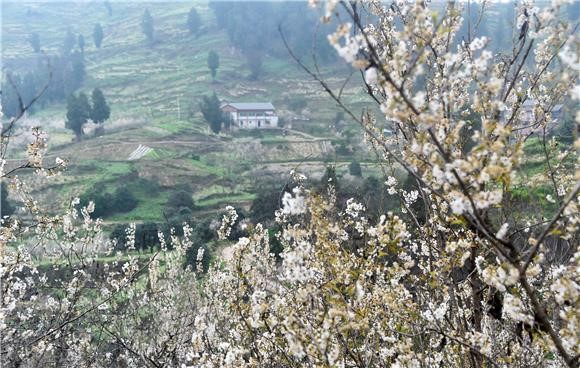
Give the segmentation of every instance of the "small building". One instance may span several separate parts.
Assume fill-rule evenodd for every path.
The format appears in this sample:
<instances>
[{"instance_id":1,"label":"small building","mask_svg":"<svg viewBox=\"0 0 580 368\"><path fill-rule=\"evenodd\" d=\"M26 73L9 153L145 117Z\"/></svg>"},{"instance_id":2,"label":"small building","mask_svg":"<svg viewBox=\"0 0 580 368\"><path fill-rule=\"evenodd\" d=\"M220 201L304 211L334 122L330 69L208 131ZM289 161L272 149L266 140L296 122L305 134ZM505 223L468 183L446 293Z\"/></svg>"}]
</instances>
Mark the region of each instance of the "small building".
<instances>
[{"instance_id":1,"label":"small building","mask_svg":"<svg viewBox=\"0 0 580 368\"><path fill-rule=\"evenodd\" d=\"M273 128L278 127L278 117L275 108L271 103L267 102L268 103L226 103L221 106L222 111L229 117L232 128L247 129Z\"/></svg>"}]
</instances>

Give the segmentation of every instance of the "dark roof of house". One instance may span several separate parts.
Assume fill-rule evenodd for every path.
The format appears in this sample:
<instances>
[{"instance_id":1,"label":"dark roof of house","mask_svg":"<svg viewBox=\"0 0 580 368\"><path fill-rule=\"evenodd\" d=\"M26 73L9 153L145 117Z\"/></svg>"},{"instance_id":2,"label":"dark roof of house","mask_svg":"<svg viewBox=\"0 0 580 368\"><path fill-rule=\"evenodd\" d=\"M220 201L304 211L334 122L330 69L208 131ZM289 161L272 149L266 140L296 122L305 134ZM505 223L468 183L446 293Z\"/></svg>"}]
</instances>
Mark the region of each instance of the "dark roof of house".
<instances>
[{"instance_id":1,"label":"dark roof of house","mask_svg":"<svg viewBox=\"0 0 580 368\"><path fill-rule=\"evenodd\" d=\"M239 111L240 110L275 110L274 106L270 103L269 102L265 103L228 103L222 106L222 108L226 106L230 106L234 108Z\"/></svg>"}]
</instances>

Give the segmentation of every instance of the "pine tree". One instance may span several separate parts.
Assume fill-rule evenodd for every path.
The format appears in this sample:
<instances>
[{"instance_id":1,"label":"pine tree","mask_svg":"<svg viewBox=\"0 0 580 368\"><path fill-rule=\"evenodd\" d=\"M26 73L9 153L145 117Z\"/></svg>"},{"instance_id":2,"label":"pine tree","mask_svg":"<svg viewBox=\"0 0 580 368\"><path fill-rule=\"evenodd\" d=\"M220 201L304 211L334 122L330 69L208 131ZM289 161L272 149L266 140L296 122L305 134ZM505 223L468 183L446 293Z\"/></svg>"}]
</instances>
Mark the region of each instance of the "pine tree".
<instances>
[{"instance_id":1,"label":"pine tree","mask_svg":"<svg viewBox=\"0 0 580 368\"><path fill-rule=\"evenodd\" d=\"M29 38L29 41L35 53L39 53L40 51L40 38L38 33L35 32L31 34Z\"/></svg>"},{"instance_id":2,"label":"pine tree","mask_svg":"<svg viewBox=\"0 0 580 368\"><path fill-rule=\"evenodd\" d=\"M209 125L212 131L216 134L220 132L223 118L219 100L216 94L214 92L212 96L203 96L202 102L200 108L204 118Z\"/></svg>"},{"instance_id":3,"label":"pine tree","mask_svg":"<svg viewBox=\"0 0 580 368\"><path fill-rule=\"evenodd\" d=\"M143 14L142 20L141 23L141 27L143 32L147 38L150 44L152 44L154 39L154 21L148 9L146 9Z\"/></svg>"},{"instance_id":4,"label":"pine tree","mask_svg":"<svg viewBox=\"0 0 580 368\"><path fill-rule=\"evenodd\" d=\"M92 93L92 108L90 114L90 118L94 123L98 125L95 135L101 135L104 131L104 123L110 116L110 108L107 103L105 98L101 90L97 88L95 88Z\"/></svg>"},{"instance_id":5,"label":"pine tree","mask_svg":"<svg viewBox=\"0 0 580 368\"><path fill-rule=\"evenodd\" d=\"M78 37L78 45L81 52L81 54L85 55L84 54L84 50L85 44L84 36L81 34L79 34Z\"/></svg>"},{"instance_id":6,"label":"pine tree","mask_svg":"<svg viewBox=\"0 0 580 368\"><path fill-rule=\"evenodd\" d=\"M252 80L258 80L262 70L263 58L262 51L252 50L247 50L245 53L247 64L250 70L250 74L249 79Z\"/></svg>"},{"instance_id":7,"label":"pine tree","mask_svg":"<svg viewBox=\"0 0 580 368\"><path fill-rule=\"evenodd\" d=\"M67 119L65 123L65 127L72 130L75 135L76 141L82 140L83 130L84 124L88 121L91 109L87 96L81 92L77 98L74 94L71 94L67 100L67 113L66 115Z\"/></svg>"},{"instance_id":8,"label":"pine tree","mask_svg":"<svg viewBox=\"0 0 580 368\"><path fill-rule=\"evenodd\" d=\"M329 186L333 186L336 192L338 193L339 191L339 183L336 171L336 167L334 165L330 165L326 167L325 173L321 179L320 184L319 190L322 192L325 192Z\"/></svg>"},{"instance_id":9,"label":"pine tree","mask_svg":"<svg viewBox=\"0 0 580 368\"><path fill-rule=\"evenodd\" d=\"M34 104L31 106L33 100L37 93L37 85L34 73L30 72L27 72L22 79L22 83L20 87L20 92L22 100L24 106L30 106L26 112L32 113L35 108Z\"/></svg>"},{"instance_id":10,"label":"pine tree","mask_svg":"<svg viewBox=\"0 0 580 368\"><path fill-rule=\"evenodd\" d=\"M4 182L0 182L0 218L6 216L10 216L13 212L14 214L14 209L13 207L8 200L8 195L7 184Z\"/></svg>"},{"instance_id":11,"label":"pine tree","mask_svg":"<svg viewBox=\"0 0 580 368\"><path fill-rule=\"evenodd\" d=\"M86 74L84 62L81 52L75 51L70 57L65 67L63 75L64 81L64 88L67 95L72 93L81 87L83 83Z\"/></svg>"},{"instance_id":12,"label":"pine tree","mask_svg":"<svg viewBox=\"0 0 580 368\"><path fill-rule=\"evenodd\" d=\"M187 26L191 34L196 35L197 35L198 32L201 24L201 21L198 13L195 8L191 8L190 13L189 11L187 22Z\"/></svg>"},{"instance_id":13,"label":"pine tree","mask_svg":"<svg viewBox=\"0 0 580 368\"><path fill-rule=\"evenodd\" d=\"M219 67L219 55L213 50L209 52L207 62L208 62L208 66L210 70L212 77L212 78L215 82L215 78L217 74L217 70Z\"/></svg>"},{"instance_id":14,"label":"pine tree","mask_svg":"<svg viewBox=\"0 0 580 368\"><path fill-rule=\"evenodd\" d=\"M70 28L68 28L65 37L63 44L63 53L66 55L70 53L74 47L76 43L76 38L74 34Z\"/></svg>"},{"instance_id":15,"label":"pine tree","mask_svg":"<svg viewBox=\"0 0 580 368\"><path fill-rule=\"evenodd\" d=\"M103 30L100 24L98 23L94 25L93 36L94 43L96 48L100 48L102 43L103 37Z\"/></svg>"},{"instance_id":16,"label":"pine tree","mask_svg":"<svg viewBox=\"0 0 580 368\"><path fill-rule=\"evenodd\" d=\"M362 171L360 163L355 159L353 159L349 165L349 173L354 176L362 177Z\"/></svg>"},{"instance_id":17,"label":"pine tree","mask_svg":"<svg viewBox=\"0 0 580 368\"><path fill-rule=\"evenodd\" d=\"M8 72L2 84L2 90L1 99L2 111L5 117L10 118L18 116L21 112L20 102L19 101L20 91L22 83L19 75Z\"/></svg>"},{"instance_id":18,"label":"pine tree","mask_svg":"<svg viewBox=\"0 0 580 368\"><path fill-rule=\"evenodd\" d=\"M107 11L109 17L112 16L113 10L111 5L109 1L107 0L105 0L104 3L104 5Z\"/></svg>"}]
</instances>

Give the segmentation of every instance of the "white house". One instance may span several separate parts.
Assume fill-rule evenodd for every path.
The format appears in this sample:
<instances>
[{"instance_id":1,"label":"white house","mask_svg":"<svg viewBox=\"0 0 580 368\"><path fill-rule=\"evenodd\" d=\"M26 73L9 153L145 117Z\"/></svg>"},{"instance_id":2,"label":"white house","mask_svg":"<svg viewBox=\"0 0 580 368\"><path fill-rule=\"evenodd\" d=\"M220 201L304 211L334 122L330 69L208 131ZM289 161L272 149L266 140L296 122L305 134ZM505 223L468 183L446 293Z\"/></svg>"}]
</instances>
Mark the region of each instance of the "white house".
<instances>
[{"instance_id":1,"label":"white house","mask_svg":"<svg viewBox=\"0 0 580 368\"><path fill-rule=\"evenodd\" d=\"M227 103L222 105L221 108L224 113L229 116L232 127L243 129L268 128L278 127L278 118L274 106L269 102L267 103Z\"/></svg>"}]
</instances>

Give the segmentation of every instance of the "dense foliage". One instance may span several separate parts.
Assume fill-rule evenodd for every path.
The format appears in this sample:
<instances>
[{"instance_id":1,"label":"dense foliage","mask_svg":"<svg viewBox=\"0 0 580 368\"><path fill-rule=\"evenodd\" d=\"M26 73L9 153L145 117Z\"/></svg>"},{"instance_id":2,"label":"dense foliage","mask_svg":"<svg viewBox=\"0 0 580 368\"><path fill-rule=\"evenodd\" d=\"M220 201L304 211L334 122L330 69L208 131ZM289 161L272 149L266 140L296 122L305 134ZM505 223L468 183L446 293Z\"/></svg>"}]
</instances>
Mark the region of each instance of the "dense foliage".
<instances>
[{"instance_id":1,"label":"dense foliage","mask_svg":"<svg viewBox=\"0 0 580 368\"><path fill-rule=\"evenodd\" d=\"M81 54L84 54L85 48L85 43L84 36L81 34L78 35L77 43L79 47Z\"/></svg>"},{"instance_id":2,"label":"dense foliage","mask_svg":"<svg viewBox=\"0 0 580 368\"><path fill-rule=\"evenodd\" d=\"M33 49L35 53L39 53L41 49L40 41L40 37L38 33L34 32L30 34L29 39L30 44Z\"/></svg>"},{"instance_id":3,"label":"dense foliage","mask_svg":"<svg viewBox=\"0 0 580 368\"><path fill-rule=\"evenodd\" d=\"M210 128L213 132L217 134L221 131L223 119L223 115L220 106L220 102L215 92L210 96L203 96L202 101L200 105L200 110L205 120L208 124Z\"/></svg>"},{"instance_id":4,"label":"dense foliage","mask_svg":"<svg viewBox=\"0 0 580 368\"><path fill-rule=\"evenodd\" d=\"M154 21L148 9L146 9L143 14L142 16L141 23L141 28L143 33L146 37L150 45L151 44L152 44L154 40Z\"/></svg>"},{"instance_id":5,"label":"dense foliage","mask_svg":"<svg viewBox=\"0 0 580 368\"><path fill-rule=\"evenodd\" d=\"M8 200L8 190L7 185L4 181L0 182L0 218L2 218L6 216L9 216L13 214L14 210L13 204Z\"/></svg>"},{"instance_id":6,"label":"dense foliage","mask_svg":"<svg viewBox=\"0 0 580 368\"><path fill-rule=\"evenodd\" d=\"M95 24L93 31L93 38L94 44L96 48L100 48L102 43L103 38L104 36L102 27L99 22L98 24Z\"/></svg>"},{"instance_id":7,"label":"dense foliage","mask_svg":"<svg viewBox=\"0 0 580 368\"><path fill-rule=\"evenodd\" d=\"M65 127L72 130L75 135L77 141L81 140L84 133L83 126L86 124L90 117L91 107L87 96L82 92L77 95L71 94L67 100L67 112L66 116Z\"/></svg>"},{"instance_id":8,"label":"dense foliage","mask_svg":"<svg viewBox=\"0 0 580 368\"><path fill-rule=\"evenodd\" d=\"M190 33L194 35L197 35L201 26L201 20L199 14L193 6L188 14L187 21L186 25Z\"/></svg>"},{"instance_id":9,"label":"dense foliage","mask_svg":"<svg viewBox=\"0 0 580 368\"><path fill-rule=\"evenodd\" d=\"M217 70L219 67L219 55L213 50L208 53L207 63L211 73L212 78L215 82L215 80L217 74Z\"/></svg>"},{"instance_id":10,"label":"dense foliage","mask_svg":"<svg viewBox=\"0 0 580 368\"><path fill-rule=\"evenodd\" d=\"M77 39L71 29L72 28L68 28L64 38L62 49L62 51L64 55L68 55L73 49L76 45Z\"/></svg>"},{"instance_id":11,"label":"dense foliage","mask_svg":"<svg viewBox=\"0 0 580 368\"><path fill-rule=\"evenodd\" d=\"M94 206L94 210L93 215L97 217L104 217L112 214L128 212L135 208L137 205L137 200L133 194L128 188L124 186L116 188L113 192L108 192L104 186L99 185L84 193L80 198L80 206L84 207L88 206L91 201Z\"/></svg>"},{"instance_id":12,"label":"dense foliage","mask_svg":"<svg viewBox=\"0 0 580 368\"><path fill-rule=\"evenodd\" d=\"M90 118L94 123L100 125L98 130L101 134L104 130L103 123L109 119L111 111L102 92L99 88L95 88L92 92L92 105L90 109Z\"/></svg>"},{"instance_id":13,"label":"dense foliage","mask_svg":"<svg viewBox=\"0 0 580 368\"><path fill-rule=\"evenodd\" d=\"M39 58L34 69L23 74L19 74L7 71L2 82L2 94L1 104L4 115L8 118L18 116L21 110L19 96L22 100L22 106L28 106L37 95L42 94L35 108L42 107L49 103L65 101L66 97L81 87L86 75L83 53L76 51L72 51L65 55L56 55L45 58ZM34 108L27 111L33 114Z\"/></svg>"}]
</instances>

